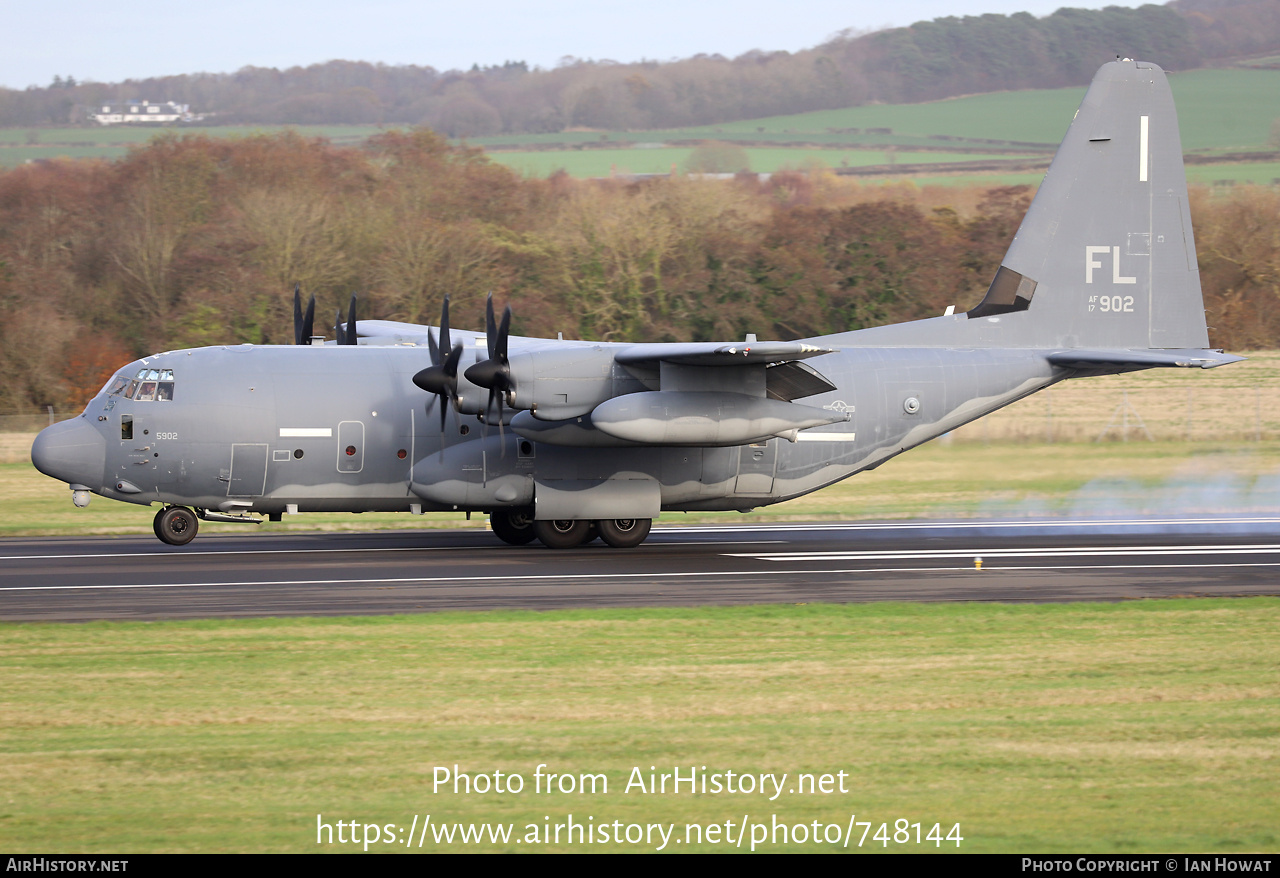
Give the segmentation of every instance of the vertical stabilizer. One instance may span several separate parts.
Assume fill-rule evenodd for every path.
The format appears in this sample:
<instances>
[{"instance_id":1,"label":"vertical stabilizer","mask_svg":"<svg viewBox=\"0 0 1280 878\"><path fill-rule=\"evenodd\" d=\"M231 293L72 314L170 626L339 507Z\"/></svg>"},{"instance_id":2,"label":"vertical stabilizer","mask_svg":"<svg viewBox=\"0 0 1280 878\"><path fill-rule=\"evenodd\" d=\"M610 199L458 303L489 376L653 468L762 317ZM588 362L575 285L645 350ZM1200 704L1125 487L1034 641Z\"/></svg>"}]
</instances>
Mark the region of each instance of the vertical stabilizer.
<instances>
[{"instance_id":1,"label":"vertical stabilizer","mask_svg":"<svg viewBox=\"0 0 1280 878\"><path fill-rule=\"evenodd\" d=\"M1173 96L1164 72L1154 64L1124 60L1105 64L1096 75L984 300L968 314L970 319L999 324L998 334L1005 345L1042 348L1189 349L1209 347Z\"/></svg>"}]
</instances>

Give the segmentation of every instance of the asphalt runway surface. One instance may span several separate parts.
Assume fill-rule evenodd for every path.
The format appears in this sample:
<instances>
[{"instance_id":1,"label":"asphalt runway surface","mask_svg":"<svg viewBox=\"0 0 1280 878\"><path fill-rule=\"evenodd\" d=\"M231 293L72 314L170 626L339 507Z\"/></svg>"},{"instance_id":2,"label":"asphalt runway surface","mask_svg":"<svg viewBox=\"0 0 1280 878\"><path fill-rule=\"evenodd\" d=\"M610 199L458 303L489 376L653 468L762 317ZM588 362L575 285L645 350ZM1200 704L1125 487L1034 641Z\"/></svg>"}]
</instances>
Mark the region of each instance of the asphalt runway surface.
<instances>
[{"instance_id":1,"label":"asphalt runway surface","mask_svg":"<svg viewBox=\"0 0 1280 878\"><path fill-rule=\"evenodd\" d=\"M656 528L644 546L628 550L611 549L598 542L573 550L507 546L482 529L203 537L179 549L149 537L39 538L0 541L0 620L17 621L223 617L365 615L465 609L603 607L881 601L969 601L1048 602L1178 596L1280 595L1280 519L1184 518L1122 521L1013 521L911 522Z\"/></svg>"}]
</instances>

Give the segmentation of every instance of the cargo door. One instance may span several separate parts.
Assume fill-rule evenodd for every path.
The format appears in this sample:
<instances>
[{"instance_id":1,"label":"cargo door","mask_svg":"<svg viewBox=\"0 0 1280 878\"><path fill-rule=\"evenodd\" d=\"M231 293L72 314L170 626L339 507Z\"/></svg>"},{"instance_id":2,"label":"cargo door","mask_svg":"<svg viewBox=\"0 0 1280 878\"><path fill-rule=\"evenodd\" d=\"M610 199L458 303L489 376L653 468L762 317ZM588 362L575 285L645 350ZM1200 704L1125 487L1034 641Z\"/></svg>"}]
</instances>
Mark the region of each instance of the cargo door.
<instances>
[{"instance_id":1,"label":"cargo door","mask_svg":"<svg viewBox=\"0 0 1280 878\"><path fill-rule=\"evenodd\" d=\"M755 443L740 447L738 471L734 493L741 495L767 495L772 493L775 473L778 440L774 439L763 443Z\"/></svg>"},{"instance_id":2,"label":"cargo door","mask_svg":"<svg viewBox=\"0 0 1280 878\"><path fill-rule=\"evenodd\" d=\"M268 452L268 444L249 444L233 444L231 464L228 481L228 496L262 496L265 487Z\"/></svg>"}]
</instances>

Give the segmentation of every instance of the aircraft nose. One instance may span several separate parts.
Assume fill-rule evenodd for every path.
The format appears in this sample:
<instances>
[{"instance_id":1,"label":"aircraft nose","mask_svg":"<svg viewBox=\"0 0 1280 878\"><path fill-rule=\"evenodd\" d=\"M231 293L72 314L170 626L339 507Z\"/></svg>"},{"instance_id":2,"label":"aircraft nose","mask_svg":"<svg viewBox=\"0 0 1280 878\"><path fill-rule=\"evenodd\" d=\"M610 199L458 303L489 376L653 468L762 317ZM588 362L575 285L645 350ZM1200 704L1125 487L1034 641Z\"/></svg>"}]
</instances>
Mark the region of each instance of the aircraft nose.
<instances>
[{"instance_id":1,"label":"aircraft nose","mask_svg":"<svg viewBox=\"0 0 1280 878\"><path fill-rule=\"evenodd\" d=\"M39 471L51 477L70 484L82 484L94 490L102 485L105 463L106 441L97 430L81 417L49 426L37 435L31 450L31 461Z\"/></svg>"}]
</instances>

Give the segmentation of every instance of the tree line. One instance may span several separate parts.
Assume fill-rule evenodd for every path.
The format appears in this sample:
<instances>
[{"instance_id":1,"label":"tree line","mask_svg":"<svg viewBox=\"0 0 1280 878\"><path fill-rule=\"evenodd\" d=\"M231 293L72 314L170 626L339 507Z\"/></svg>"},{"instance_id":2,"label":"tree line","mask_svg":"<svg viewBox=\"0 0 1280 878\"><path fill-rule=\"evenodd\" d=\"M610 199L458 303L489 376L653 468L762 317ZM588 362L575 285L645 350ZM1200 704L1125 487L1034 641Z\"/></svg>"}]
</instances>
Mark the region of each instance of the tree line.
<instances>
[{"instance_id":1,"label":"tree line","mask_svg":"<svg viewBox=\"0 0 1280 878\"><path fill-rule=\"evenodd\" d=\"M649 130L708 124L881 102L921 101L986 91L1085 85L1099 65L1119 55L1155 61L1170 70L1184 70L1220 59L1280 50L1280 6L1273 0L1175 0L1167 5L1091 10L1065 8L1041 19L1027 13L942 18L874 33L844 32L821 46L793 53L752 51L731 59L708 54L670 63L567 59L554 70L530 69L523 61L443 73L428 66L399 66L341 61L283 70L249 67L226 74L196 73L101 85L57 77L48 88L0 89L0 128L84 122L90 109L105 102L132 99L173 100L213 116L215 124L388 124L430 127L451 137L556 132L575 127L617 130Z\"/></svg>"},{"instance_id":2,"label":"tree line","mask_svg":"<svg viewBox=\"0 0 1280 878\"><path fill-rule=\"evenodd\" d=\"M212 344L292 342L292 285L319 297L318 326L329 326L354 291L363 316L434 324L444 295L452 295L454 324L481 327L486 293L515 308L514 333L623 341L804 337L935 315L953 303L962 311L981 299L1032 197L1028 186L989 189L867 185L823 172L730 180L576 181L562 174L543 180L524 180L476 150L455 147L428 129L382 133L362 148L343 148L290 133L239 139L165 136L117 161L53 161L0 172L0 314L0 411L80 405L125 361L156 351ZM1280 263L1280 190L1246 187L1223 198L1196 191L1192 202L1213 345L1239 349L1280 345Z\"/></svg>"}]
</instances>

